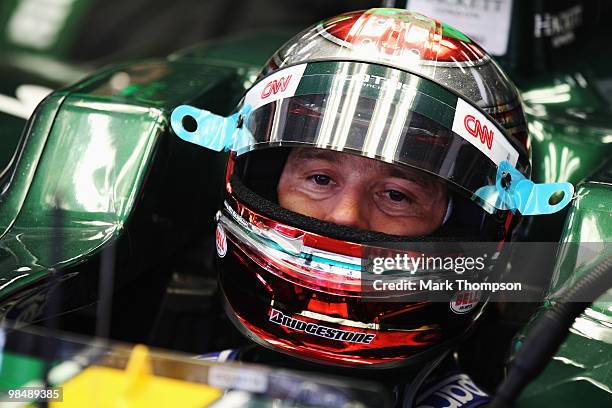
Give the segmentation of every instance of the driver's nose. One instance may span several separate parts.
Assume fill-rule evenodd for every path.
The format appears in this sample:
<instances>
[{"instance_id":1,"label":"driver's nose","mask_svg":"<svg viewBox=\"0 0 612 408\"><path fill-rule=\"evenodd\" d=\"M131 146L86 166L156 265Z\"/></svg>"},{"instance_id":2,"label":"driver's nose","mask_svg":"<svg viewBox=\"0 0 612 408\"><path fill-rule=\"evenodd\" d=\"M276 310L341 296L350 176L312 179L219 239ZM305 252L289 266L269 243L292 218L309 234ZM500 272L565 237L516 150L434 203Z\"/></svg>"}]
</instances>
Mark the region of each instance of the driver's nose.
<instances>
[{"instance_id":1,"label":"driver's nose","mask_svg":"<svg viewBox=\"0 0 612 408\"><path fill-rule=\"evenodd\" d=\"M360 189L353 187L345 187L342 191L337 194L333 203L329 208L329 212L324 216L324 220L333 223L361 229L370 229L368 213L368 206L364 194Z\"/></svg>"}]
</instances>

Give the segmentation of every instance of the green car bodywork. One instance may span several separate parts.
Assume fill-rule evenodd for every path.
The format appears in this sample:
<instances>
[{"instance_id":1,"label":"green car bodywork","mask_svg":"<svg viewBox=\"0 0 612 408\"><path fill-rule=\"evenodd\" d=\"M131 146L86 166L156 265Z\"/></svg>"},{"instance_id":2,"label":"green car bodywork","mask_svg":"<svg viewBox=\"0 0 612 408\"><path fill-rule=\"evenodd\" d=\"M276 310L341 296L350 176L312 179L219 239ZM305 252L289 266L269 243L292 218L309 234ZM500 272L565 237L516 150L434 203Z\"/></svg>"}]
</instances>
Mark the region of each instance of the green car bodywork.
<instances>
[{"instance_id":1,"label":"green car bodywork","mask_svg":"<svg viewBox=\"0 0 612 408\"><path fill-rule=\"evenodd\" d=\"M216 207L215 192L220 190L226 157L181 143L169 130L169 116L173 107L185 103L196 104L226 115L236 105L245 88L254 81L257 71L267 56L286 39L286 35L261 34L267 39L256 48L248 39L234 40L244 59L232 61L220 52L227 49L224 43L186 51L163 60L154 60L114 66L100 71L72 85L56 91L41 103L28 121L21 137L18 119L4 131L14 139L5 145L14 148L0 179L3 187L0 197L0 306L5 316L21 319L9 313L24 290L31 297L30 289L40 287L57 267L72 268L94 258L109 241L121 237L128 242L120 247L131 261L154 263L157 253L167 251L178 243L162 226L170 224L172 231L186 238L192 226L211 224ZM53 214L56 207L62 209L62 233L53 237ZM62 244L57 260L49 249L52 239ZM140 237L138 232L146 226L146 231L158 231L159 237ZM118 276L119 280L129 281L130 276ZM198 223L193 214L206 221Z\"/></svg>"},{"instance_id":2,"label":"green car bodywork","mask_svg":"<svg viewBox=\"0 0 612 408\"><path fill-rule=\"evenodd\" d=\"M612 389L612 293L608 291L588 308L575 321L568 337L541 375L526 388L517 404L518 407L555 406L585 406L600 407L610 405ZM570 285L579 277L612 252L610 244L612 240L612 162L608 161L604 167L587 181L581 184L566 221L561 242L566 243L583 243L579 246L572 246L558 258L551 285L549 301L544 304L543 309L549 308L552 301L560 300L554 296L561 289ZM518 349L530 327L540 314L536 314L525 330L516 337L514 344L514 352ZM580 256L580 251L587 252L586 256Z\"/></svg>"},{"instance_id":3,"label":"green car bodywork","mask_svg":"<svg viewBox=\"0 0 612 408\"><path fill-rule=\"evenodd\" d=\"M609 256L612 249L612 123L610 115L611 103L601 85L608 82L605 61L582 61L548 77L521 81L520 77L515 79L521 89L527 109L533 156L533 178L538 182L570 181L577 187L574 200L568 211L554 216L534 219L529 227L533 240L543 239L541 231L557 230L561 233L560 244L581 243L581 245L566 245L570 250L558 254L548 292L549 296L542 309L550 306L559 290L570 285L605 256ZM521 407L561 406L608 406L612 400L612 295L609 290L585 311L575 322L568 338L562 345L541 376L531 383L515 405ZM512 350L516 352L539 313L536 313L529 323L515 339ZM579 263L578 250L588 251L589 264Z\"/></svg>"},{"instance_id":4,"label":"green car bodywork","mask_svg":"<svg viewBox=\"0 0 612 408\"><path fill-rule=\"evenodd\" d=\"M211 224L223 178L224 157L181 142L169 130L169 114L175 106L187 103L224 115L230 113L247 87L254 82L258 71L268 56L290 36L286 33L260 33L194 47L162 59L111 66L47 96L27 122L2 115L0 124L3 135L0 169L0 314L17 320L34 321L37 312L25 307L36 292L49 292L50 279L59 265L74 273L65 279L84 276L106 245L115 241L124 257L136 275L144 262L155 263L158 255L203 232L197 228ZM534 162L533 179L538 182L569 181L577 185L577 197L568 212L527 221L526 237L537 241L561 234L562 240L611 242L612 236L612 166L611 158L612 126L610 103L595 90L588 73L571 70L544 78L516 79L526 101ZM529 387L518 404L523 407L548 406L551 402L570 407L589 398L589 407L612 401L612 312L608 297L597 302L578 320L573 331L542 376ZM572 281L581 270L559 260L553 282L560 285ZM62 232L58 234L53 227L55 207L62 208ZM48 250L51 242L60 242L62 250L57 256ZM62 86L61 80L47 83L50 87ZM199 223L186 214L199 214ZM119 276L118 280L129 281L133 276ZM149 231L146 237L140 231Z\"/></svg>"}]
</instances>

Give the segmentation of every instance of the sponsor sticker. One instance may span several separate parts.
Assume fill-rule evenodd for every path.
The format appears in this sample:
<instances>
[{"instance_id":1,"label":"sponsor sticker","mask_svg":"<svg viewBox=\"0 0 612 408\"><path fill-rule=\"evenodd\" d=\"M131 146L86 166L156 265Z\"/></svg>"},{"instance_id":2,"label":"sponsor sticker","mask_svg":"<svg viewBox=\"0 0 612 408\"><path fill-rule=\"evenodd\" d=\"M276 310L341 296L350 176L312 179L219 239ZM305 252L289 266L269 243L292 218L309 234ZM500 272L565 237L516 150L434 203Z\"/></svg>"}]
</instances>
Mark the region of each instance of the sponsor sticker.
<instances>
[{"instance_id":1,"label":"sponsor sticker","mask_svg":"<svg viewBox=\"0 0 612 408\"><path fill-rule=\"evenodd\" d=\"M305 332L312 335L338 341L365 344L370 344L376 336L375 334L354 331L337 329L305 321L285 315L281 312L275 309L271 309L269 320L270 322L298 331Z\"/></svg>"},{"instance_id":2,"label":"sponsor sticker","mask_svg":"<svg viewBox=\"0 0 612 408\"><path fill-rule=\"evenodd\" d=\"M453 122L452 130L481 151L498 166L504 160L515 166L518 160L519 154L517 150L512 146L498 128L479 111L463 100L459 98L457 101L456 110Z\"/></svg>"},{"instance_id":3,"label":"sponsor sticker","mask_svg":"<svg viewBox=\"0 0 612 408\"><path fill-rule=\"evenodd\" d=\"M226 234L223 227L219 224L218 224L216 228L215 236L216 238L216 248L218 256L222 258L226 255L227 251L227 241Z\"/></svg>"},{"instance_id":4,"label":"sponsor sticker","mask_svg":"<svg viewBox=\"0 0 612 408\"><path fill-rule=\"evenodd\" d=\"M512 6L513 0L408 0L406 7L412 10L444 22L465 33L492 55L499 56L506 54L510 30Z\"/></svg>"},{"instance_id":5,"label":"sponsor sticker","mask_svg":"<svg viewBox=\"0 0 612 408\"><path fill-rule=\"evenodd\" d=\"M543 12L535 14L534 29L534 37L538 39L541 38L550 38L552 47L557 48L574 42L576 38L576 31L583 25L584 17L583 8L582 4L577 4L572 7L560 11L556 13Z\"/></svg>"},{"instance_id":6,"label":"sponsor sticker","mask_svg":"<svg viewBox=\"0 0 612 408\"><path fill-rule=\"evenodd\" d=\"M252 88L248 92L245 97L245 105L250 105L253 111L259 107L277 100L290 97L294 95L301 79L306 68L307 64L302 64L283 69L265 78Z\"/></svg>"},{"instance_id":7,"label":"sponsor sticker","mask_svg":"<svg viewBox=\"0 0 612 408\"><path fill-rule=\"evenodd\" d=\"M453 312L458 314L462 314L466 313L470 311L477 305L480 298L480 291L457 291L453 296L450 303L450 308Z\"/></svg>"}]
</instances>

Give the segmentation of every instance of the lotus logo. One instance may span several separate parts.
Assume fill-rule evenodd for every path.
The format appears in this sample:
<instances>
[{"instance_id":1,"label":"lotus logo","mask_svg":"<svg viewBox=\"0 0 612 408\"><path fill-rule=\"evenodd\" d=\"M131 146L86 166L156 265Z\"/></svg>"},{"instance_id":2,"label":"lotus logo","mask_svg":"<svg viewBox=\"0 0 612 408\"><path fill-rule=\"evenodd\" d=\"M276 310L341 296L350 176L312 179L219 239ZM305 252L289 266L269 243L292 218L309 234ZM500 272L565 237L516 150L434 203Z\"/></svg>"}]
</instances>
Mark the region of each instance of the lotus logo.
<instances>
[{"instance_id":1,"label":"lotus logo","mask_svg":"<svg viewBox=\"0 0 612 408\"><path fill-rule=\"evenodd\" d=\"M261 99L264 99L268 97L272 94L276 94L279 92L284 92L287 88L290 82L292 76L291 74L281 78L277 80L275 79L267 83L263 90L261 95Z\"/></svg>"},{"instance_id":2,"label":"lotus logo","mask_svg":"<svg viewBox=\"0 0 612 408\"><path fill-rule=\"evenodd\" d=\"M472 115L466 115L464 119L464 125L467 131L473 136L480 139L481 142L484 146L486 143L487 149L491 150L494 137L494 129L488 129L486 125L482 125L481 122Z\"/></svg>"}]
</instances>

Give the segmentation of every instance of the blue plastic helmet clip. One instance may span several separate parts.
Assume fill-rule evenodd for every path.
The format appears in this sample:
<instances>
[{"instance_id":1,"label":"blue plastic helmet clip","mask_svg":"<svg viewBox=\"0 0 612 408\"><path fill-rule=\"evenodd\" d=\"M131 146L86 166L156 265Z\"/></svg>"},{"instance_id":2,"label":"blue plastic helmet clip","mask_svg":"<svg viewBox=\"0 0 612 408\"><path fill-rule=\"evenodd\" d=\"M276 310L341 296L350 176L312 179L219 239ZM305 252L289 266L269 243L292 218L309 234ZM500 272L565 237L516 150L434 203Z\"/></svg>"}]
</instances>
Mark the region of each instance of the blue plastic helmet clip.
<instances>
[{"instance_id":1,"label":"blue plastic helmet clip","mask_svg":"<svg viewBox=\"0 0 612 408\"><path fill-rule=\"evenodd\" d=\"M199 109L189 105L181 105L174 109L171 115L171 125L173 130L181 139L218 152L239 149L250 144L253 138L244 124L246 122L251 111L251 107L248 105L243 106L239 111L227 117L215 114L209 111ZM185 129L184 122L185 118L192 118L196 124L196 128L192 131Z\"/></svg>"},{"instance_id":2,"label":"blue plastic helmet clip","mask_svg":"<svg viewBox=\"0 0 612 408\"><path fill-rule=\"evenodd\" d=\"M513 212L517 210L523 215L540 215L556 213L568 205L573 196L574 188L572 184L567 182L537 184L528 179L516 169L508 161L502 161L499 165L497 170L495 186L485 186L477 190L474 195L488 205L500 210L509 210Z\"/></svg>"}]
</instances>

